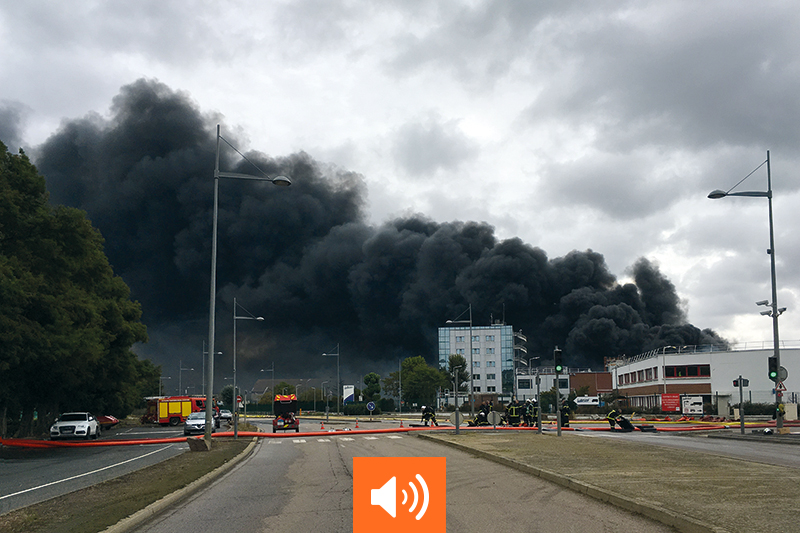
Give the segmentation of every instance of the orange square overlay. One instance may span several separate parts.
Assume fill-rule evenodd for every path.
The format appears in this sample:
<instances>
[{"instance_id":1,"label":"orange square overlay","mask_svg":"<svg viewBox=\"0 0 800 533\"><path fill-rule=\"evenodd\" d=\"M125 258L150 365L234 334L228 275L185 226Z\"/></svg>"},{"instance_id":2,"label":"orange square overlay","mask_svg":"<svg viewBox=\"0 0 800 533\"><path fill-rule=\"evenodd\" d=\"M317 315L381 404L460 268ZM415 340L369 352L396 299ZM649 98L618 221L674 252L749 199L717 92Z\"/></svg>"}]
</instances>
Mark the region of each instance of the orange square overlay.
<instances>
[{"instance_id":1,"label":"orange square overlay","mask_svg":"<svg viewBox=\"0 0 800 533\"><path fill-rule=\"evenodd\" d=\"M446 529L446 457L353 457L353 533L373 533L377 531L384 533L406 533L411 530L420 533L444 533Z\"/></svg>"}]
</instances>

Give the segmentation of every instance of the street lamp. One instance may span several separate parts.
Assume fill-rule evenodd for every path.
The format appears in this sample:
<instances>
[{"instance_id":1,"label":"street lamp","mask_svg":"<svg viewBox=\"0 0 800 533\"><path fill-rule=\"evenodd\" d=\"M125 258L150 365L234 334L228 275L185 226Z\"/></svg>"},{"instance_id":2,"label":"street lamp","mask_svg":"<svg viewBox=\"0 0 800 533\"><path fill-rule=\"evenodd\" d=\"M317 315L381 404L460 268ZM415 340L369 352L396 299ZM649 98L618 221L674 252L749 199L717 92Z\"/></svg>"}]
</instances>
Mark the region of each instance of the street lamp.
<instances>
[{"instance_id":1,"label":"street lamp","mask_svg":"<svg viewBox=\"0 0 800 533\"><path fill-rule=\"evenodd\" d=\"M339 350L339 344L337 343L336 349L336 353L323 353L322 356L335 356L337 359L337 396L338 400L337 401L337 412L339 412L341 408L340 406L341 400L341 392L340 373L339 359L340 355Z\"/></svg>"},{"instance_id":2,"label":"street lamp","mask_svg":"<svg viewBox=\"0 0 800 533\"><path fill-rule=\"evenodd\" d=\"M209 353L206 349L205 340L203 340L203 345L202 358L201 356L203 366L202 371L202 396L206 396L206 372L205 370L206 360ZM223 352L217 351L215 355L222 355Z\"/></svg>"},{"instance_id":3,"label":"street lamp","mask_svg":"<svg viewBox=\"0 0 800 533\"><path fill-rule=\"evenodd\" d=\"M265 181L281 186L291 186L291 180L285 176L270 177L257 166L249 160L220 135L220 126L217 124L216 137L216 152L214 174L214 188L213 201L211 267L209 325L209 333L208 337L209 347L209 355L206 367L208 387L206 399L206 414L204 439L209 450L211 445L213 416L213 377L214 373L213 358L210 354L214 354L215 342L215 318L216 284L217 242L219 182L219 178ZM236 151L246 160L252 164L263 176L258 176L229 172L220 172L219 167L220 145L221 140Z\"/></svg>"},{"instance_id":4,"label":"street lamp","mask_svg":"<svg viewBox=\"0 0 800 533\"><path fill-rule=\"evenodd\" d=\"M162 396L163 382L164 379L171 379L171 377L167 376L161 376L159 380L159 396Z\"/></svg>"},{"instance_id":5,"label":"street lamp","mask_svg":"<svg viewBox=\"0 0 800 533\"><path fill-rule=\"evenodd\" d=\"M192 371L195 369L191 368L184 368L182 365L182 360L179 360L179 393L183 390L182 385L182 371Z\"/></svg>"},{"instance_id":6,"label":"street lamp","mask_svg":"<svg viewBox=\"0 0 800 533\"><path fill-rule=\"evenodd\" d=\"M760 314L772 317L773 327L773 333L774 355L778 369L780 369L780 354L778 317L787 308L778 308L777 296L776 269L774 237L773 214L770 162L770 154L768 150L766 160L755 169L727 191L715 190L708 194L709 199L719 199L728 196L763 197L768 199L769 232L770 242L770 248L766 251L770 255L771 267L771 281L772 303L765 301L757 302L757 305L766 305L772 309ZM767 175L767 191L752 191L730 192L764 165L766 165ZM776 383L776 428L783 428L783 418L777 406L781 403L782 393L780 389L782 382Z\"/></svg>"},{"instance_id":7,"label":"street lamp","mask_svg":"<svg viewBox=\"0 0 800 533\"><path fill-rule=\"evenodd\" d=\"M238 406L237 383L236 379L237 367L236 363L237 357L237 329L236 325L238 320L249 320L264 321L264 318L260 316L256 317L240 304L238 304L236 297L234 297L233 304L233 405L234 439L238 439ZM237 316L236 312L237 306L249 314L249 316Z\"/></svg>"},{"instance_id":8,"label":"street lamp","mask_svg":"<svg viewBox=\"0 0 800 533\"><path fill-rule=\"evenodd\" d=\"M474 372L472 346L472 328L473 328L471 303L470 303L467 311L462 312L455 320L447 320L445 324L450 324L469 323L469 334L470 338L469 343L469 360L470 364L469 375L469 392L470 410L471 418L474 418L473 378ZM469 313L469 320L458 319L468 311Z\"/></svg>"}]
</instances>

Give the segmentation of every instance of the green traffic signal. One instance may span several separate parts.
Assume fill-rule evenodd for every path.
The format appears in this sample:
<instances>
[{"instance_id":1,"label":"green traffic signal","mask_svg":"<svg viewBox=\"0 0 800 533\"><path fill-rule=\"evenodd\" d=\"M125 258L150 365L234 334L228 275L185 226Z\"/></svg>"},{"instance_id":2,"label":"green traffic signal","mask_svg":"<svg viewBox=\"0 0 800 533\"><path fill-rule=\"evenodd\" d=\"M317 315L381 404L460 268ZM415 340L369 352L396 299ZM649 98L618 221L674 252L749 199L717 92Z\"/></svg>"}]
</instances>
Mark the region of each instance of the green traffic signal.
<instances>
[{"instance_id":1,"label":"green traffic signal","mask_svg":"<svg viewBox=\"0 0 800 533\"><path fill-rule=\"evenodd\" d=\"M778 372L777 357L773 356L768 357L768 375L770 380L777 382L779 373Z\"/></svg>"}]
</instances>

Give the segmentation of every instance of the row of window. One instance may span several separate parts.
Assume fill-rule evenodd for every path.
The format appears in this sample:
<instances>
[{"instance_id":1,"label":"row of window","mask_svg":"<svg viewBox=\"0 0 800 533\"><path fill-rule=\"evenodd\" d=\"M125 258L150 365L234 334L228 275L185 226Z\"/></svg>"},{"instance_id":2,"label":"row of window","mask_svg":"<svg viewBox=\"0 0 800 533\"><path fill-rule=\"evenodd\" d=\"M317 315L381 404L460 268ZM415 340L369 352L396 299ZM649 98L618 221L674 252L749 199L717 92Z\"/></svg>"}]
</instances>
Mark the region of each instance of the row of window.
<instances>
[{"instance_id":1,"label":"row of window","mask_svg":"<svg viewBox=\"0 0 800 533\"><path fill-rule=\"evenodd\" d=\"M493 374L486 374L486 380L495 380L496 378L496 374L492 373ZM482 375L478 374L473 374L473 380L480 380Z\"/></svg>"},{"instance_id":2,"label":"row of window","mask_svg":"<svg viewBox=\"0 0 800 533\"><path fill-rule=\"evenodd\" d=\"M461 355L466 355L466 348L456 348L455 353ZM486 355L493 355L496 353L495 348L486 348ZM481 355L481 348L472 348L472 355Z\"/></svg>"},{"instance_id":3,"label":"row of window","mask_svg":"<svg viewBox=\"0 0 800 533\"><path fill-rule=\"evenodd\" d=\"M496 386L487 386L486 388L486 392L496 392ZM473 388L473 392L478 393L482 392L481 391L481 387L480 386L476 386Z\"/></svg>"},{"instance_id":4,"label":"row of window","mask_svg":"<svg viewBox=\"0 0 800 533\"><path fill-rule=\"evenodd\" d=\"M486 363L486 367L496 367L496 361L491 360L484 363ZM481 364L481 361L473 361L473 368L480 368Z\"/></svg>"},{"instance_id":5,"label":"row of window","mask_svg":"<svg viewBox=\"0 0 800 533\"><path fill-rule=\"evenodd\" d=\"M677 366L666 366L664 370L664 375L665 379L706 377L710 377L710 365L681 365ZM618 375L618 385L624 385L658 380L658 367L654 367Z\"/></svg>"},{"instance_id":6,"label":"row of window","mask_svg":"<svg viewBox=\"0 0 800 533\"><path fill-rule=\"evenodd\" d=\"M495 335L485 335L485 342L495 342ZM455 343L461 342L465 342L465 336L461 335L457 335L455 338ZM480 335L474 335L470 338L472 342L480 342Z\"/></svg>"}]
</instances>

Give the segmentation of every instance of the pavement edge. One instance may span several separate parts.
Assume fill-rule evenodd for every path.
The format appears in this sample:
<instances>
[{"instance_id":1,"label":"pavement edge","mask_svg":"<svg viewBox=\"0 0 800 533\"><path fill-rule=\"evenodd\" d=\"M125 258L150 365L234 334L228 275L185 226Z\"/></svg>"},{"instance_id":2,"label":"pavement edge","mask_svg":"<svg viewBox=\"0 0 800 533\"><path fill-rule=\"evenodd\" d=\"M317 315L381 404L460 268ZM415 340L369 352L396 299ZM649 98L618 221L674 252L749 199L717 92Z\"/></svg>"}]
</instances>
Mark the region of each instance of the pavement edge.
<instances>
[{"instance_id":1,"label":"pavement edge","mask_svg":"<svg viewBox=\"0 0 800 533\"><path fill-rule=\"evenodd\" d=\"M249 445L237 456L183 488L168 495L101 531L101 533L126 533L139 526L162 512L170 506L179 502L200 490L227 472L252 453L259 441L258 437L254 437Z\"/></svg>"},{"instance_id":2,"label":"pavement edge","mask_svg":"<svg viewBox=\"0 0 800 533\"><path fill-rule=\"evenodd\" d=\"M695 519L683 516L676 512L635 499L598 487L576 480L567 476L536 467L507 458L461 444L436 438L434 436L417 433L417 437L443 444L481 458L495 462L557 484L571 490L660 522L683 533L729 533L726 529L711 525Z\"/></svg>"}]
</instances>

